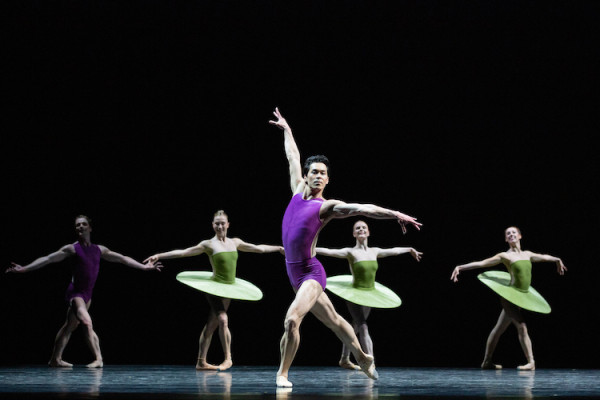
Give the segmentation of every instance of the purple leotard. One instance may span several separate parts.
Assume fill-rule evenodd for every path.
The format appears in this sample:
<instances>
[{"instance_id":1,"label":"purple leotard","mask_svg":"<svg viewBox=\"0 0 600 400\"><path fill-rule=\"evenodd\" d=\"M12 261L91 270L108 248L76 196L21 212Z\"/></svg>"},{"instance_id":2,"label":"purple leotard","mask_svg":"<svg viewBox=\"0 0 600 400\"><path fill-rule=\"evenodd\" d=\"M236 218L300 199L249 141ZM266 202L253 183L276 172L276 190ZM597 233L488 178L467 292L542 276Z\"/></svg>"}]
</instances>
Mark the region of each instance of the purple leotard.
<instances>
[{"instance_id":1,"label":"purple leotard","mask_svg":"<svg viewBox=\"0 0 600 400\"><path fill-rule=\"evenodd\" d=\"M72 281L69 285L66 292L65 298L69 302L76 297L81 297L86 304L91 298L94 286L98 275L101 255L101 251L98 245L92 244L88 246L83 246L78 242L74 244L76 259L72 269Z\"/></svg>"},{"instance_id":2,"label":"purple leotard","mask_svg":"<svg viewBox=\"0 0 600 400\"><path fill-rule=\"evenodd\" d=\"M326 282L326 275L322 265L311 253L313 243L315 238L322 226L322 222L319 217L320 208L323 203L323 199L318 199L304 200L301 192L293 196L284 214L282 226L282 240L285 251L287 274L293 287L298 290L303 282L310 279L315 279L325 290Z\"/></svg>"}]
</instances>

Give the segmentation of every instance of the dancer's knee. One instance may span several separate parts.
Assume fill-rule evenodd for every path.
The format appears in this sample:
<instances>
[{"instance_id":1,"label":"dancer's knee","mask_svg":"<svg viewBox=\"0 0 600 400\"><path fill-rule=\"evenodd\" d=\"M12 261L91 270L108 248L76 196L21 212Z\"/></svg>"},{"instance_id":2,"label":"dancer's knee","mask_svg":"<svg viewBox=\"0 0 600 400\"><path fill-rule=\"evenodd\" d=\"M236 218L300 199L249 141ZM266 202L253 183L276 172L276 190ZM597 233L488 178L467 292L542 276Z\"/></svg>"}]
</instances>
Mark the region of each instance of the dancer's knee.
<instances>
[{"instance_id":1,"label":"dancer's knee","mask_svg":"<svg viewBox=\"0 0 600 400\"><path fill-rule=\"evenodd\" d=\"M527 327L525 323L518 323L516 327L517 327L518 335L522 337L524 337L528 336L528 331Z\"/></svg>"},{"instance_id":2,"label":"dancer's knee","mask_svg":"<svg viewBox=\"0 0 600 400\"><path fill-rule=\"evenodd\" d=\"M293 333L298 331L300 326L301 320L300 318L294 315L288 315L290 316L286 316L286 318L284 322L284 328L286 333Z\"/></svg>"},{"instance_id":3,"label":"dancer's knee","mask_svg":"<svg viewBox=\"0 0 600 400\"><path fill-rule=\"evenodd\" d=\"M218 325L221 329L229 327L228 326L228 317L227 313L223 312L220 312L217 317L218 323Z\"/></svg>"},{"instance_id":4,"label":"dancer's knee","mask_svg":"<svg viewBox=\"0 0 600 400\"><path fill-rule=\"evenodd\" d=\"M92 320L88 317L86 318L84 318L80 319L80 322L84 329L88 330L89 331L93 331L93 324Z\"/></svg>"},{"instance_id":5,"label":"dancer's knee","mask_svg":"<svg viewBox=\"0 0 600 400\"><path fill-rule=\"evenodd\" d=\"M355 326L355 331L357 335L361 337L365 337L369 335L367 323L360 323Z\"/></svg>"}]
</instances>

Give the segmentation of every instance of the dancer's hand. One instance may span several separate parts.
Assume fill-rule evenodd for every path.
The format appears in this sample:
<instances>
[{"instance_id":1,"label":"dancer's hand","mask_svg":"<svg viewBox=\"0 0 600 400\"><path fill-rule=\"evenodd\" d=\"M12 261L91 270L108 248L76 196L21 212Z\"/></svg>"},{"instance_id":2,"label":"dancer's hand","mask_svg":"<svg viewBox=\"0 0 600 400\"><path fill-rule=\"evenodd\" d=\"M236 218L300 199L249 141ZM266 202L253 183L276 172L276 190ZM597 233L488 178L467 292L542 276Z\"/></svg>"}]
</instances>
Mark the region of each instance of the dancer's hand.
<instances>
[{"instance_id":1,"label":"dancer's hand","mask_svg":"<svg viewBox=\"0 0 600 400\"><path fill-rule=\"evenodd\" d=\"M458 276L461 270L459 266L457 266L453 271L450 279L454 282L457 282L458 280Z\"/></svg>"},{"instance_id":2,"label":"dancer's hand","mask_svg":"<svg viewBox=\"0 0 600 400\"><path fill-rule=\"evenodd\" d=\"M564 274L567 270L566 266L564 264L560 258L556 263L557 265L557 271L560 275L564 275Z\"/></svg>"},{"instance_id":3,"label":"dancer's hand","mask_svg":"<svg viewBox=\"0 0 600 400\"><path fill-rule=\"evenodd\" d=\"M149 261L144 263L144 266L145 264L147 270L156 270L160 272L162 267L163 267L162 263L159 261Z\"/></svg>"},{"instance_id":4,"label":"dancer's hand","mask_svg":"<svg viewBox=\"0 0 600 400\"><path fill-rule=\"evenodd\" d=\"M413 248L411 248L410 251L411 256L413 256L413 257L416 261L420 261L423 253L418 251Z\"/></svg>"},{"instance_id":5,"label":"dancer's hand","mask_svg":"<svg viewBox=\"0 0 600 400\"><path fill-rule=\"evenodd\" d=\"M269 123L278 127L283 130L290 130L290 128L287 122L283 117L279 111L277 107L276 107L274 112L273 113L277 119L277 121L270 120Z\"/></svg>"},{"instance_id":6,"label":"dancer's hand","mask_svg":"<svg viewBox=\"0 0 600 400\"><path fill-rule=\"evenodd\" d=\"M416 221L416 218L407 215L400 212L396 212L396 217L398 222L401 226L403 234L406 234L407 230L406 228L406 224L408 224L413 225L418 231L422 225L422 224Z\"/></svg>"},{"instance_id":7,"label":"dancer's hand","mask_svg":"<svg viewBox=\"0 0 600 400\"><path fill-rule=\"evenodd\" d=\"M153 255L144 260L143 263L154 263L158 262L159 259L158 254L154 254L156 255Z\"/></svg>"},{"instance_id":8,"label":"dancer's hand","mask_svg":"<svg viewBox=\"0 0 600 400\"><path fill-rule=\"evenodd\" d=\"M25 268L22 266L13 262L11 262L11 267L6 269L5 273L20 273L25 272Z\"/></svg>"}]
</instances>

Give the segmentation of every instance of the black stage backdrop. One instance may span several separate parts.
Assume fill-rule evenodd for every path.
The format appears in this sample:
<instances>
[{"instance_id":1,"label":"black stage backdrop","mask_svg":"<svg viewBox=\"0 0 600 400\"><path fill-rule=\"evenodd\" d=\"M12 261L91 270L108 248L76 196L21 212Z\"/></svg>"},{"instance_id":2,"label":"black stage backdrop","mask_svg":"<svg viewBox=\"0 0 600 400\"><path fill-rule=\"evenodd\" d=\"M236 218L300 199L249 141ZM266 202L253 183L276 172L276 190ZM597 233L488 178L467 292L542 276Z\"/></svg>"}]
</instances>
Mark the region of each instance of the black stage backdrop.
<instances>
[{"instance_id":1,"label":"black stage backdrop","mask_svg":"<svg viewBox=\"0 0 600 400\"><path fill-rule=\"evenodd\" d=\"M231 218L230 235L255 243L280 243L280 224L290 193L281 132L267 123L277 105L292 127L302 155L325 153L332 160L331 181L325 197L382 205L414 215L424 224L421 233L411 229L406 236L393 221L371 221L371 247L412 246L425 253L419 264L406 255L381 260L377 280L396 291L404 301L399 309L373 311L369 320L378 366L477 367L482 360L485 341L501 310L497 297L476 279L477 271L464 272L456 285L448 279L455 265L484 258L506 249L502 230L512 224L523 229L523 248L562 257L570 271L560 278L553 264L535 264L533 284L554 307L550 315L526 313L538 368L596 368L598 303L598 179L597 175L599 3L595 2L509 1L302 1L99 1L30 1L7 7L9 35L5 50L5 111L2 143L2 268L14 261L24 265L74 240L73 216L82 213L93 217L93 241L140 260L156 252L191 246L213 235L210 223L215 210L224 208ZM146 273L103 261L91 310L107 364L195 364L198 337L209 310L204 295L174 281L182 270L210 268L206 255L166 261L163 273ZM0 276L0 364L7 365L46 363L54 338L65 317L64 291L71 275L66 261L28 274ZM285 312L293 297L281 254L240 254L237 275L254 283L265 292L260 303L233 301L229 314L236 365L277 365ZM310 316L304 322L296 365L336 365L342 346L332 333ZM351 219L332 222L321 234L319 245L331 247L352 246ZM514 328L509 329L499 344L496 361L511 367L524 361ZM91 360L79 330L65 352L65 359L80 364ZM322 258L329 275L349 273L346 261ZM208 358L214 363L223 357L216 336ZM340 313L348 315L343 302L331 296Z\"/></svg>"}]
</instances>

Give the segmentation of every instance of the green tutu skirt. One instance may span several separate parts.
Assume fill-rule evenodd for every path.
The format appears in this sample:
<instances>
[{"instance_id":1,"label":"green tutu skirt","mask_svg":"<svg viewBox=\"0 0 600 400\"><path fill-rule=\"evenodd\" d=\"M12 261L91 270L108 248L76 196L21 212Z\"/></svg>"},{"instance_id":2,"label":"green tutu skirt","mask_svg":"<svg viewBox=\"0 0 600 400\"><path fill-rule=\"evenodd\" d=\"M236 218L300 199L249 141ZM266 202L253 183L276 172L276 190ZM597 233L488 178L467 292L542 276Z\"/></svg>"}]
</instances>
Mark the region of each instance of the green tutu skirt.
<instances>
[{"instance_id":1,"label":"green tutu skirt","mask_svg":"<svg viewBox=\"0 0 600 400\"><path fill-rule=\"evenodd\" d=\"M531 286L527 291L520 290L510 285L511 277L508 272L500 271L487 271L478 275L478 279L480 280L500 296L519 307L527 310L546 314L551 312L551 308L547 301Z\"/></svg>"},{"instance_id":2,"label":"green tutu skirt","mask_svg":"<svg viewBox=\"0 0 600 400\"><path fill-rule=\"evenodd\" d=\"M219 282L213 279L213 273L208 271L185 271L180 273L176 277L177 280L193 288L219 297L241 300L258 301L263 297L262 291L257 287L251 283L237 277L233 283L225 283Z\"/></svg>"},{"instance_id":3,"label":"green tutu skirt","mask_svg":"<svg viewBox=\"0 0 600 400\"><path fill-rule=\"evenodd\" d=\"M377 308L394 308L401 305L401 299L389 288L376 282L374 284L374 288L357 288L353 286L353 277L350 275L340 275L327 278L326 289L338 296L348 301L359 305Z\"/></svg>"}]
</instances>

